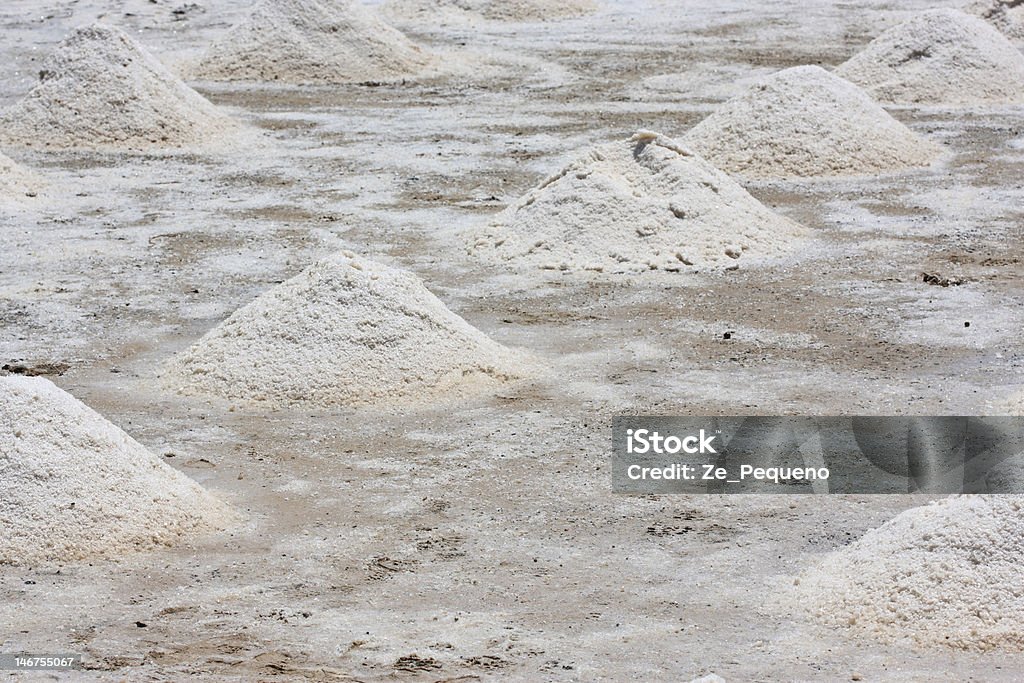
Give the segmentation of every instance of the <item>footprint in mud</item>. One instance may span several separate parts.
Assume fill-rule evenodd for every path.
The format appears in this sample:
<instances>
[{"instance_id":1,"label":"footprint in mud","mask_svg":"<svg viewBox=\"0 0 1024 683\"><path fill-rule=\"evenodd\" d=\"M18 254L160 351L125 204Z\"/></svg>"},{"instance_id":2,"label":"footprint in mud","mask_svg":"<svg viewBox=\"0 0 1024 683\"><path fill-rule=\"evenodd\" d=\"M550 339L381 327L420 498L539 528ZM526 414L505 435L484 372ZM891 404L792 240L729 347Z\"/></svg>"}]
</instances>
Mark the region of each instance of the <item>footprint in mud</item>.
<instances>
[{"instance_id":1,"label":"footprint in mud","mask_svg":"<svg viewBox=\"0 0 1024 683\"><path fill-rule=\"evenodd\" d=\"M690 518L683 520L674 517L668 522L657 521L646 528L646 534L660 538L693 534L700 536L703 541L712 542L724 542L733 538L738 534L735 529L715 523L699 522Z\"/></svg>"},{"instance_id":2,"label":"footprint in mud","mask_svg":"<svg viewBox=\"0 0 1024 683\"><path fill-rule=\"evenodd\" d=\"M433 552L440 560L449 560L465 557L467 553L463 548L466 538L457 534L441 534L431 529L421 531L421 536L416 542L416 549L421 552Z\"/></svg>"},{"instance_id":3,"label":"footprint in mud","mask_svg":"<svg viewBox=\"0 0 1024 683\"><path fill-rule=\"evenodd\" d=\"M437 670L442 668L442 665L436 660L431 657L424 657L414 653L397 658L393 666L396 671L400 671L414 673Z\"/></svg>"},{"instance_id":4,"label":"footprint in mud","mask_svg":"<svg viewBox=\"0 0 1024 683\"><path fill-rule=\"evenodd\" d=\"M367 568L368 579L372 581L381 581L389 579L400 572L411 571L416 562L409 560L394 559L386 556L379 556L374 558L368 563Z\"/></svg>"},{"instance_id":5,"label":"footprint in mud","mask_svg":"<svg viewBox=\"0 0 1024 683\"><path fill-rule=\"evenodd\" d=\"M491 655L481 655L477 656L463 658L463 662L470 667L488 670L496 670L508 666L509 662L499 657Z\"/></svg>"}]
</instances>

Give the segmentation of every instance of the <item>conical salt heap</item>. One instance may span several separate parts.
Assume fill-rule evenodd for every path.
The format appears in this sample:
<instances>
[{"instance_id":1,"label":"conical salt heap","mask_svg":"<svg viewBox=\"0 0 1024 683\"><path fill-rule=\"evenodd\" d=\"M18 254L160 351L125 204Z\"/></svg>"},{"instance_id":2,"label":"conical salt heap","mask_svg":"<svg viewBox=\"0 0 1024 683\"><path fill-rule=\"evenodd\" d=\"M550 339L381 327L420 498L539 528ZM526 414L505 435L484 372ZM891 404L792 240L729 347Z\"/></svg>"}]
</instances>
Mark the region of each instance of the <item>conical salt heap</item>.
<instances>
[{"instance_id":1,"label":"conical salt heap","mask_svg":"<svg viewBox=\"0 0 1024 683\"><path fill-rule=\"evenodd\" d=\"M223 526L232 519L232 513L195 483L167 465L107 420L44 378L0 377L0 480L4 495L0 496L0 563L25 564L70 561L96 555L116 555L160 545L173 545L193 533Z\"/></svg>"},{"instance_id":2,"label":"conical salt heap","mask_svg":"<svg viewBox=\"0 0 1024 683\"><path fill-rule=\"evenodd\" d=\"M967 11L971 14L981 17L995 27L1012 41L1020 45L1024 42L1024 0L977 0L967 6Z\"/></svg>"},{"instance_id":3,"label":"conical salt heap","mask_svg":"<svg viewBox=\"0 0 1024 683\"><path fill-rule=\"evenodd\" d=\"M972 104L1024 102L1024 56L997 30L980 18L952 9L938 9L924 12L882 34L859 53L836 69L836 74L862 87L879 102L894 104L968 105Z\"/></svg>"},{"instance_id":4,"label":"conical salt heap","mask_svg":"<svg viewBox=\"0 0 1024 683\"><path fill-rule=\"evenodd\" d=\"M264 0L255 7L250 16L210 47L193 74L196 78L217 81L250 81L298 84L329 84L397 81L420 73L434 65L438 60L381 19L370 9L350 0Z\"/></svg>"},{"instance_id":5,"label":"conical salt heap","mask_svg":"<svg viewBox=\"0 0 1024 683\"><path fill-rule=\"evenodd\" d=\"M546 21L576 17L591 13L597 9L597 3L592 0L391 0L385 7L385 11L392 16L406 20L414 19L427 21L438 16L461 16L468 19L479 18L494 21L523 22L534 21Z\"/></svg>"},{"instance_id":6,"label":"conical salt heap","mask_svg":"<svg viewBox=\"0 0 1024 683\"><path fill-rule=\"evenodd\" d=\"M780 71L758 82L745 93L730 100L686 134L681 141L721 169L753 178L775 178L874 174L892 172L927 165L940 153L937 146L921 138L891 116L855 85L816 66L801 66Z\"/></svg>"},{"instance_id":7,"label":"conical salt heap","mask_svg":"<svg viewBox=\"0 0 1024 683\"><path fill-rule=\"evenodd\" d=\"M886 641L908 639L924 646L942 646L963 650L1024 649L1024 497L1017 495L963 495L907 511L827 558L822 564L800 576L797 600L826 624Z\"/></svg>"},{"instance_id":8,"label":"conical salt heap","mask_svg":"<svg viewBox=\"0 0 1024 683\"><path fill-rule=\"evenodd\" d=\"M334 404L352 406L425 403L448 394L456 395L486 388L523 376L518 355L492 341L444 306L415 275L359 258L348 252L320 261L239 310L168 365L164 382L182 393L282 405L302 403L325 406Z\"/></svg>"},{"instance_id":9,"label":"conical salt heap","mask_svg":"<svg viewBox=\"0 0 1024 683\"><path fill-rule=\"evenodd\" d=\"M16 197L23 196L33 191L34 187L33 175L22 168L7 156L0 152L0 197Z\"/></svg>"},{"instance_id":10,"label":"conical salt heap","mask_svg":"<svg viewBox=\"0 0 1024 683\"><path fill-rule=\"evenodd\" d=\"M147 149L197 146L221 141L224 135L237 131L237 126L213 105L174 76L158 61L121 30L98 23L74 31L43 63L40 83L22 100L0 115L0 137L11 144L31 147Z\"/></svg>"},{"instance_id":11,"label":"conical salt heap","mask_svg":"<svg viewBox=\"0 0 1024 683\"><path fill-rule=\"evenodd\" d=\"M692 266L716 268L751 263L787 252L806 232L805 228L767 209L722 171L668 138L644 130L629 139L592 148L557 174L548 179L503 212L473 242L470 253L527 268L624 272L660 269L678 272Z\"/></svg>"}]
</instances>

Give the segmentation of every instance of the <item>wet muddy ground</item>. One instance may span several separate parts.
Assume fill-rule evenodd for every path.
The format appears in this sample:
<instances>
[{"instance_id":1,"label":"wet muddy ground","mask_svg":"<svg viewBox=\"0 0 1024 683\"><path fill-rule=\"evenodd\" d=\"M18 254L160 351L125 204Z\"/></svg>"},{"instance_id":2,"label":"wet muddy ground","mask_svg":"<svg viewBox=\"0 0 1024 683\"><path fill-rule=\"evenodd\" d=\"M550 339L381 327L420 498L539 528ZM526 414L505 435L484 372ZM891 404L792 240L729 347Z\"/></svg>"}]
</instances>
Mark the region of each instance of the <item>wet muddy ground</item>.
<instances>
[{"instance_id":1,"label":"wet muddy ground","mask_svg":"<svg viewBox=\"0 0 1024 683\"><path fill-rule=\"evenodd\" d=\"M89 669L74 680L178 680L191 673L212 680L687 680L712 671L730 680L1018 680L1021 655L922 651L905 644L866 642L815 625L784 597L801 569L922 498L770 496L636 498L610 494L610 423L617 414L997 414L1024 386L1024 108L892 110L896 117L949 149L944 161L917 173L882 178L747 184L761 201L812 228L815 236L794 255L763 269L621 276L502 271L475 261L465 251L466 236L589 143L628 136L639 127L679 135L737 89L742 78L804 63L835 65L908 12L942 3L608 2L598 15L556 24L403 27L424 43L486 54L519 66L491 79L296 89L195 84L205 95L263 133L260 145L221 154L132 155L8 152L48 180L38 197L0 208L0 361L40 370L246 514L244 525L176 549L57 567L0 567L0 651L83 652ZM159 389L159 367L237 308L320 257L343 247L412 270L451 308L496 340L532 351L547 373L488 398L406 412L266 410L182 398ZM241 14L245 2L211 2L179 19L167 2L11 0L0 11L5 64L0 105L29 89L39 62L67 29L98 17L128 28L172 64L181 64Z\"/></svg>"}]
</instances>

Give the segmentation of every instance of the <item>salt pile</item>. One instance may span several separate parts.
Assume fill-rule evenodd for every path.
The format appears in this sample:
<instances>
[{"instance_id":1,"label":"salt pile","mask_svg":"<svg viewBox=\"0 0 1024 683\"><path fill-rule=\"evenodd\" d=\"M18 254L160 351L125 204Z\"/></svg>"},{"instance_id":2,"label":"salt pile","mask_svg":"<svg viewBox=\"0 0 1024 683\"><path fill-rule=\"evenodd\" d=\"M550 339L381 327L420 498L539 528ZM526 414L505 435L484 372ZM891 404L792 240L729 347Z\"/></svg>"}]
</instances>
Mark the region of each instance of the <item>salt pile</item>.
<instances>
[{"instance_id":1,"label":"salt pile","mask_svg":"<svg viewBox=\"0 0 1024 683\"><path fill-rule=\"evenodd\" d=\"M347 252L322 260L239 310L169 365L164 382L183 393L284 405L302 402L315 405L341 404L350 406L426 402L447 394L458 395L524 376L517 354L495 343L445 307L415 275L356 257Z\"/></svg>"},{"instance_id":2,"label":"salt pile","mask_svg":"<svg viewBox=\"0 0 1024 683\"><path fill-rule=\"evenodd\" d=\"M801 226L770 211L724 173L671 139L643 130L628 140L598 146L588 151L505 210L474 241L470 253L517 266L548 269L623 272L657 269L679 271L693 266L714 268L749 263L786 253L807 231Z\"/></svg>"},{"instance_id":3,"label":"salt pile","mask_svg":"<svg viewBox=\"0 0 1024 683\"><path fill-rule=\"evenodd\" d=\"M891 172L929 164L940 153L937 146L922 139L892 117L857 86L816 66L803 66L784 70L767 77L722 106L683 137L682 142L723 170L756 178L856 175Z\"/></svg>"},{"instance_id":4,"label":"salt pile","mask_svg":"<svg viewBox=\"0 0 1024 683\"><path fill-rule=\"evenodd\" d=\"M521 22L555 20L581 16L596 11L597 3L591 0L392 0L387 3L385 11L390 15L404 20L429 20L438 17L452 17L468 19L479 18L494 21Z\"/></svg>"},{"instance_id":5,"label":"salt pile","mask_svg":"<svg viewBox=\"0 0 1024 683\"><path fill-rule=\"evenodd\" d=\"M884 103L903 104L952 104L956 105L1024 102L1024 56L997 30L980 18L952 9L938 9L924 12L882 34L859 53L836 69L837 74L863 87L876 99Z\"/></svg>"},{"instance_id":6,"label":"salt pile","mask_svg":"<svg viewBox=\"0 0 1024 683\"><path fill-rule=\"evenodd\" d=\"M264 0L255 7L250 16L210 47L193 74L196 78L217 81L252 81L300 84L326 84L397 81L422 72L436 63L436 58L385 22L370 9L350 0Z\"/></svg>"},{"instance_id":7,"label":"salt pile","mask_svg":"<svg viewBox=\"0 0 1024 683\"><path fill-rule=\"evenodd\" d=\"M994 26L1010 39L1019 43L1024 41L1024 0L978 0L968 6L967 11L984 19Z\"/></svg>"},{"instance_id":8,"label":"salt pile","mask_svg":"<svg viewBox=\"0 0 1024 683\"><path fill-rule=\"evenodd\" d=\"M33 191L33 176L0 151L0 197L13 197L22 196Z\"/></svg>"},{"instance_id":9,"label":"salt pile","mask_svg":"<svg viewBox=\"0 0 1024 683\"><path fill-rule=\"evenodd\" d=\"M96 555L110 555L175 543L190 534L222 525L232 517L230 511L196 484L156 458L153 454L104 418L44 378L0 377L0 479L3 483L3 495L0 499L0 563L64 562Z\"/></svg>"},{"instance_id":10,"label":"salt pile","mask_svg":"<svg viewBox=\"0 0 1024 683\"><path fill-rule=\"evenodd\" d=\"M798 588L799 596L824 623L886 640L909 639L927 647L937 645L963 650L1024 649L1024 497L1007 495L992 496L964 495L903 512L889 522L827 558L825 562L802 576Z\"/></svg>"},{"instance_id":11,"label":"salt pile","mask_svg":"<svg viewBox=\"0 0 1024 683\"><path fill-rule=\"evenodd\" d=\"M43 63L39 84L22 100L0 115L0 137L14 145L63 148L117 148L141 150L154 148L192 146L218 141L226 134L235 132L237 126L213 105L174 76L157 60L119 29L97 23L74 31Z\"/></svg>"}]
</instances>

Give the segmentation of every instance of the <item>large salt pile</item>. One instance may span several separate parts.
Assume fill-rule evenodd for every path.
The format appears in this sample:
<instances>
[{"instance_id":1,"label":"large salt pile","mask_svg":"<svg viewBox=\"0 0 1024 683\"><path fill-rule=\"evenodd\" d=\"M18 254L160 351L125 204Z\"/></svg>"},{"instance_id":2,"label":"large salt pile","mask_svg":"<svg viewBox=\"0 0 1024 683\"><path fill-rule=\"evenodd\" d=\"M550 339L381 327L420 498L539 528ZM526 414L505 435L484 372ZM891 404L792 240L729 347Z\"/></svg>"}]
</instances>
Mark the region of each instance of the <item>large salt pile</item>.
<instances>
[{"instance_id":1,"label":"large salt pile","mask_svg":"<svg viewBox=\"0 0 1024 683\"><path fill-rule=\"evenodd\" d=\"M426 402L447 395L459 395L523 376L518 355L494 342L445 307L415 275L356 257L347 252L322 260L243 307L169 364L164 382L183 393L284 405L299 403L354 406Z\"/></svg>"},{"instance_id":2,"label":"large salt pile","mask_svg":"<svg viewBox=\"0 0 1024 683\"><path fill-rule=\"evenodd\" d=\"M836 69L837 74L863 87L876 99L884 103L903 104L947 104L956 105L1024 102L1024 56L997 30L980 18L952 9L938 9L924 12L882 34L859 53Z\"/></svg>"},{"instance_id":3,"label":"large salt pile","mask_svg":"<svg viewBox=\"0 0 1024 683\"><path fill-rule=\"evenodd\" d=\"M1019 44L1024 42L1024 0L977 0L966 7L968 12L984 19L994 26L1005 35Z\"/></svg>"},{"instance_id":4,"label":"large salt pile","mask_svg":"<svg viewBox=\"0 0 1024 683\"><path fill-rule=\"evenodd\" d=\"M824 623L885 640L909 639L927 647L937 645L966 650L985 650L997 648L1024 649L1024 497L1015 495L964 495L909 510L833 555L801 577L797 590L801 601Z\"/></svg>"},{"instance_id":5,"label":"large salt pile","mask_svg":"<svg viewBox=\"0 0 1024 683\"><path fill-rule=\"evenodd\" d=\"M153 454L104 418L44 378L0 377L0 480L4 491L0 499L0 563L64 562L95 555L113 555L159 545L172 545L191 533L225 525L232 513L196 484L156 458Z\"/></svg>"},{"instance_id":6,"label":"large salt pile","mask_svg":"<svg viewBox=\"0 0 1024 683\"><path fill-rule=\"evenodd\" d=\"M816 66L804 66L787 69L769 76L719 108L682 138L682 142L723 170L757 178L857 175L891 172L929 164L940 152L937 146L921 138L893 118L857 86Z\"/></svg>"},{"instance_id":7,"label":"large salt pile","mask_svg":"<svg viewBox=\"0 0 1024 683\"><path fill-rule=\"evenodd\" d=\"M503 212L473 241L471 253L516 266L547 269L622 272L658 269L676 271L692 267L721 267L756 261L785 253L807 232L804 228L766 208L723 172L671 139L643 130L629 139L592 148Z\"/></svg>"},{"instance_id":8,"label":"large salt pile","mask_svg":"<svg viewBox=\"0 0 1024 683\"><path fill-rule=\"evenodd\" d=\"M593 12L597 7L597 3L592 0L390 0L385 7L385 11L390 15L403 20L422 20L427 21L439 17L451 17L468 19L479 18L494 21L519 22L556 20L580 16Z\"/></svg>"},{"instance_id":9,"label":"large salt pile","mask_svg":"<svg viewBox=\"0 0 1024 683\"><path fill-rule=\"evenodd\" d=\"M249 17L212 45L194 71L195 78L219 81L254 81L299 84L326 84L398 81L421 72L435 65L437 59L380 18L371 9L351 0L264 0L255 7Z\"/></svg>"},{"instance_id":10,"label":"large salt pile","mask_svg":"<svg viewBox=\"0 0 1024 683\"><path fill-rule=\"evenodd\" d=\"M237 129L236 125L213 105L174 76L158 61L121 30L98 23L74 31L43 63L39 84L23 99L0 115L0 138L14 145L38 147L143 149L192 146L217 141Z\"/></svg>"}]
</instances>

